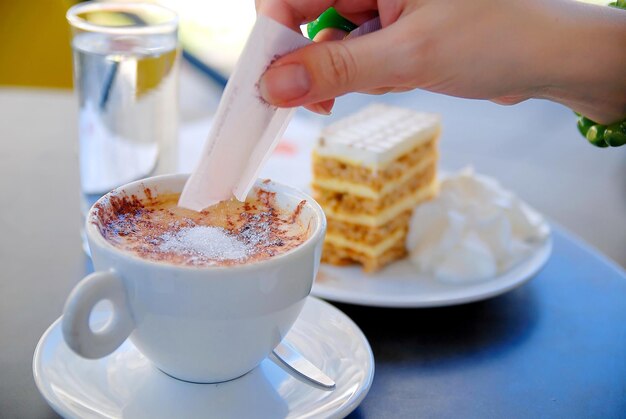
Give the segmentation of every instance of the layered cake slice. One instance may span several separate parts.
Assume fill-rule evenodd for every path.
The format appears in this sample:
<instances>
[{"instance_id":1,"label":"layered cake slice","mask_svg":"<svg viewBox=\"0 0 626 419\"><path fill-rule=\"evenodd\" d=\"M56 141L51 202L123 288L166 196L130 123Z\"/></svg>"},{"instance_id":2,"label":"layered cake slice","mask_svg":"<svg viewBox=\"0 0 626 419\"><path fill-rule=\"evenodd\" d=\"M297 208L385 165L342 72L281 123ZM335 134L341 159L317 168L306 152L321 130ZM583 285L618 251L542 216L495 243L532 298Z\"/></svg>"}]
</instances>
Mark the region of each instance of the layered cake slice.
<instances>
[{"instance_id":1,"label":"layered cake slice","mask_svg":"<svg viewBox=\"0 0 626 419\"><path fill-rule=\"evenodd\" d=\"M376 104L331 125L323 131L313 152L313 194L324 210L327 217L328 226L322 259L326 263L338 265L360 263L366 272L374 271L406 255L405 240L412 209L418 204L435 196L437 189L437 143L440 131L440 117L435 114L417 112L407 109Z\"/></svg>"}]
</instances>

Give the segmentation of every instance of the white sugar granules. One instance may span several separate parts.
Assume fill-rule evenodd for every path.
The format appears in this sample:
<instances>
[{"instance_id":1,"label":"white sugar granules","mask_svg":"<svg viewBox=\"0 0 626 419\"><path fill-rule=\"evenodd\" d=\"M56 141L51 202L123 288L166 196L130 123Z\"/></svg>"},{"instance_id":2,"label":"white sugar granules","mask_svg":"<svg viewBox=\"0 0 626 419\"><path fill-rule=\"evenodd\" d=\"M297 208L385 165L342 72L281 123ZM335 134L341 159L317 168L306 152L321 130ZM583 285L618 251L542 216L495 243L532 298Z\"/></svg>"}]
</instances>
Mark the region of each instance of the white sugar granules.
<instances>
[{"instance_id":1,"label":"white sugar granules","mask_svg":"<svg viewBox=\"0 0 626 419\"><path fill-rule=\"evenodd\" d=\"M225 230L218 227L200 226L182 228L174 234L170 233L163 234L160 238L162 242L159 246L159 250L163 252L169 252L186 255L191 255L216 261L231 260L238 260L246 258L249 252L249 246L235 237L231 235Z\"/></svg>"}]
</instances>

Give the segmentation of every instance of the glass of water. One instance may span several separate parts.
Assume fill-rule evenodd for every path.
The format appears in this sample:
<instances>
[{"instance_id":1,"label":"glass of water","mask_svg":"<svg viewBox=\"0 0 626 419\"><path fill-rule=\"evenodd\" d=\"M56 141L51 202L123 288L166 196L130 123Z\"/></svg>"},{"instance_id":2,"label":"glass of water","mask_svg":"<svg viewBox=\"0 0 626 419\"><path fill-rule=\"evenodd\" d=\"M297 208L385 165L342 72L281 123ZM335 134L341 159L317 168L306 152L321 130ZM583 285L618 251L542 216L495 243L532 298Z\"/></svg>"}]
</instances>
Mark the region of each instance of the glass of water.
<instances>
[{"instance_id":1,"label":"glass of water","mask_svg":"<svg viewBox=\"0 0 626 419\"><path fill-rule=\"evenodd\" d=\"M82 197L82 210L84 215L97 199L115 187L148 176L176 171L177 158L178 81L179 51L177 38L178 20L175 12L155 4L144 3L90 2L79 4L69 9L66 16L72 28L72 44L74 59L74 83L79 102L79 142L80 178Z\"/></svg>"}]
</instances>

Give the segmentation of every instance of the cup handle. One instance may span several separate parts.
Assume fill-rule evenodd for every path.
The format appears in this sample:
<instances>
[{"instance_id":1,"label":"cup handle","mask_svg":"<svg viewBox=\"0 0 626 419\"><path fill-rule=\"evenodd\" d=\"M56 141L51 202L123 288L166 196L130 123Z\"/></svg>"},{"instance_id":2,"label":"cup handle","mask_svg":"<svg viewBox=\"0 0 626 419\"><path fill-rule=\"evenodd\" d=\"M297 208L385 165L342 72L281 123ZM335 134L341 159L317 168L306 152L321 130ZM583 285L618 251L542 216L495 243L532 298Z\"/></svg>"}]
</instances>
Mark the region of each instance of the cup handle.
<instances>
[{"instance_id":1,"label":"cup handle","mask_svg":"<svg viewBox=\"0 0 626 419\"><path fill-rule=\"evenodd\" d=\"M90 274L78 283L70 294L65 304L62 322L62 330L65 341L72 350L84 358L95 359L103 357L113 352L121 345L134 329L134 322L128 307L127 296L122 280L118 277L114 271L101 271ZM90 315L95 305L102 300L109 300L113 306L112 317L101 331L92 331L89 322Z\"/></svg>"}]
</instances>

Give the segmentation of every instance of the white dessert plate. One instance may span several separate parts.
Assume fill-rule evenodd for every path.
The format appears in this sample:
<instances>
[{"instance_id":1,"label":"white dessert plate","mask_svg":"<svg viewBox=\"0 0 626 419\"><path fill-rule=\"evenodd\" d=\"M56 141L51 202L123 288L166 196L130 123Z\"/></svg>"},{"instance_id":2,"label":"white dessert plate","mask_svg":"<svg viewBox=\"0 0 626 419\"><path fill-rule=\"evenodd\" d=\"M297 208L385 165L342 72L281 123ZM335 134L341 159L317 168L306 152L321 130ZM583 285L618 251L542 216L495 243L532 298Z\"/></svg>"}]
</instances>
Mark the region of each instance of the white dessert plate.
<instances>
[{"instance_id":1,"label":"white dessert plate","mask_svg":"<svg viewBox=\"0 0 626 419\"><path fill-rule=\"evenodd\" d=\"M287 336L291 344L302 354L336 381L336 388L332 391L321 390L294 379L269 360L263 361L259 367L242 377L228 382L216 384L193 384L174 379L156 369L128 340L112 354L99 360L87 360L78 356L67 347L63 339L59 318L42 336L34 353L33 370L36 384L43 396L57 413L68 418L191 418L209 417L230 418L273 418L344 417L357 407L366 395L371 385L374 372L373 354L366 338L357 326L343 313L329 304L314 298L309 298L300 316ZM110 312L101 308L92 314L93 328L106 322Z\"/></svg>"},{"instance_id":2,"label":"white dessert plate","mask_svg":"<svg viewBox=\"0 0 626 419\"><path fill-rule=\"evenodd\" d=\"M479 301L505 293L527 282L543 267L551 254L552 242L549 236L546 241L537 245L528 257L499 276L481 281L462 284L445 283L430 276L418 273L413 265L407 259L396 262L373 274L365 274L359 266L340 267L322 264L312 290L312 295L328 300L368 306L418 308L447 306Z\"/></svg>"}]
</instances>

